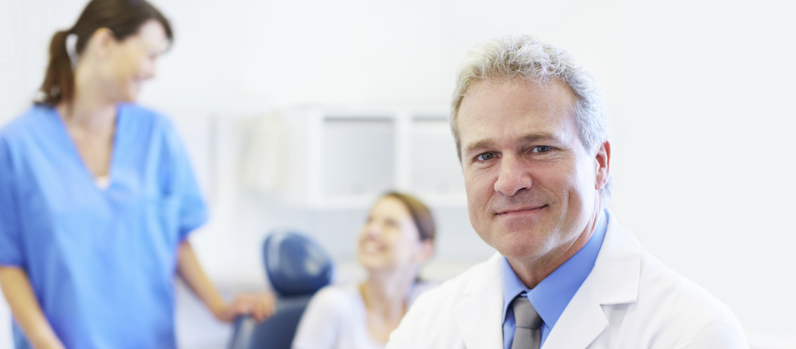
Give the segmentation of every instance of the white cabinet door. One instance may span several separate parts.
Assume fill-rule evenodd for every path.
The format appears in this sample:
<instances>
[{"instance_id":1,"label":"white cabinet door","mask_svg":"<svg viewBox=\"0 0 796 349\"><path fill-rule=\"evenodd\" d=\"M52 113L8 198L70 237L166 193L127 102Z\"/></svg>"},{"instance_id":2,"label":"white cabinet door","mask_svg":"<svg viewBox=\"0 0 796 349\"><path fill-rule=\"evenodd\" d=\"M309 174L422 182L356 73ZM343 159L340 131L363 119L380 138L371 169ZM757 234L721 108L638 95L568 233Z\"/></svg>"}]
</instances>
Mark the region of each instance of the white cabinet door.
<instances>
[{"instance_id":1,"label":"white cabinet door","mask_svg":"<svg viewBox=\"0 0 796 349\"><path fill-rule=\"evenodd\" d=\"M375 117L371 118L343 118L329 117L323 119L322 130L322 146L320 150L321 166L320 179L321 183L320 192L322 199L339 199L349 197L375 197L393 187L394 183L395 123L392 118Z\"/></svg>"},{"instance_id":2,"label":"white cabinet door","mask_svg":"<svg viewBox=\"0 0 796 349\"><path fill-rule=\"evenodd\" d=\"M457 158L455 144L447 120L441 117L417 117L412 120L410 152L410 189L432 201L453 201L461 199L465 194L463 178L460 165Z\"/></svg>"}]
</instances>

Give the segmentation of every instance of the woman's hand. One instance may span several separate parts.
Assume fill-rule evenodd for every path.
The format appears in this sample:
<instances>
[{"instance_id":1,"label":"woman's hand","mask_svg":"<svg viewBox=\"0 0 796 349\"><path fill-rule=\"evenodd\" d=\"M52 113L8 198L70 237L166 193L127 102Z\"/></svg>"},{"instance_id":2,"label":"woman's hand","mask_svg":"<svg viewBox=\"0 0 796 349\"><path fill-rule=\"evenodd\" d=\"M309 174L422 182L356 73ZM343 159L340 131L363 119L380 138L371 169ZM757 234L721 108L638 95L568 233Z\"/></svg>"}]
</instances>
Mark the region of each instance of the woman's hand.
<instances>
[{"instance_id":1,"label":"woman's hand","mask_svg":"<svg viewBox=\"0 0 796 349\"><path fill-rule=\"evenodd\" d=\"M274 311L275 299L272 293L259 293L255 294L242 294L237 296L232 302L228 303L222 307L213 311L215 317L219 320L225 322L232 322L237 316L244 315L252 315L258 322L264 320L272 315Z\"/></svg>"},{"instance_id":2,"label":"woman's hand","mask_svg":"<svg viewBox=\"0 0 796 349\"><path fill-rule=\"evenodd\" d=\"M184 280L186 284L204 303L218 320L225 322L232 322L238 315L251 315L258 321L262 321L271 315L274 311L275 297L270 293L244 294L237 297L230 303L225 302L221 295L205 274L199 263L191 244L186 240L180 244L178 254L177 274Z\"/></svg>"}]
</instances>

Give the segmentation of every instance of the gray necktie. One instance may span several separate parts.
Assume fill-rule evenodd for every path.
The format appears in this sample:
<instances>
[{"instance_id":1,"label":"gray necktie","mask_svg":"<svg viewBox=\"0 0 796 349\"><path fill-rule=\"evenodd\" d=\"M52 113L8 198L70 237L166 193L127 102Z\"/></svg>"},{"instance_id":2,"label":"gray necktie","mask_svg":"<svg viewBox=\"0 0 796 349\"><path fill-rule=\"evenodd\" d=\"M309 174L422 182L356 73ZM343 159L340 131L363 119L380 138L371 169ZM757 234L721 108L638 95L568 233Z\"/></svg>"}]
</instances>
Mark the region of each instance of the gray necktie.
<instances>
[{"instance_id":1,"label":"gray necktie","mask_svg":"<svg viewBox=\"0 0 796 349\"><path fill-rule=\"evenodd\" d=\"M518 296L512 301L511 305L513 309L516 327L512 344L510 349L539 349L541 344L541 333L540 328L543 321L531 304L527 297L523 295Z\"/></svg>"}]
</instances>

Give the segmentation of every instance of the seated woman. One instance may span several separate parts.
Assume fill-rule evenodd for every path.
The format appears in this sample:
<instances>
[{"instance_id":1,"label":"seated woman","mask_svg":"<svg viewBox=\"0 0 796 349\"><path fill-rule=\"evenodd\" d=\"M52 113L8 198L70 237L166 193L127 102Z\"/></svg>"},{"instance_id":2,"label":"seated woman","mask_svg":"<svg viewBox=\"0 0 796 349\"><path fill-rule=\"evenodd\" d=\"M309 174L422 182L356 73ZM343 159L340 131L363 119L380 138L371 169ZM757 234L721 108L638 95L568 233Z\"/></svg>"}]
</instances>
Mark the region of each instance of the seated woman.
<instances>
[{"instance_id":1,"label":"seated woman","mask_svg":"<svg viewBox=\"0 0 796 349\"><path fill-rule=\"evenodd\" d=\"M432 287L428 283L418 282L418 270L431 257L434 248L435 226L431 212L422 202L406 194L392 192L384 195L373 205L366 222L359 234L357 253L358 260L366 269L367 277L363 282L346 285L331 285L320 290L310 302L299 324L293 343L293 349L343 348L348 349L383 348L389 338L390 333L396 328L409 307L420 293Z\"/></svg>"}]
</instances>

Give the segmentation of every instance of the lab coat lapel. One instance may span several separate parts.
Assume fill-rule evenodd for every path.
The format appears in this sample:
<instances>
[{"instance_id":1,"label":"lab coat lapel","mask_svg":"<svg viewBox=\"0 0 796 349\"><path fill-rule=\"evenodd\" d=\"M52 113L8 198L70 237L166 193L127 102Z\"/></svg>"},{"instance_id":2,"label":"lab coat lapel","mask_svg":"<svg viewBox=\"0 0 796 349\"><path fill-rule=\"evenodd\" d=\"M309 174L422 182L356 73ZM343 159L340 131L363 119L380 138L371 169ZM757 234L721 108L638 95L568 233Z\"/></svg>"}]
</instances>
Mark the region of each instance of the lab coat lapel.
<instances>
[{"instance_id":1,"label":"lab coat lapel","mask_svg":"<svg viewBox=\"0 0 796 349\"><path fill-rule=\"evenodd\" d=\"M454 308L456 323L467 349L502 349L503 343L502 323L503 287L501 264L502 255L496 254L488 260L483 269L478 271L466 286L461 300Z\"/></svg>"},{"instance_id":2,"label":"lab coat lapel","mask_svg":"<svg viewBox=\"0 0 796 349\"><path fill-rule=\"evenodd\" d=\"M610 305L631 303L637 301L640 274L641 254L640 245L634 237L617 223L613 215L609 210L609 225L599 254L596 260L593 270L572 299L545 341L544 349L575 349L586 348L608 327L609 323L602 309L603 305Z\"/></svg>"}]
</instances>

